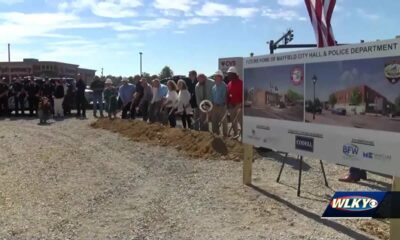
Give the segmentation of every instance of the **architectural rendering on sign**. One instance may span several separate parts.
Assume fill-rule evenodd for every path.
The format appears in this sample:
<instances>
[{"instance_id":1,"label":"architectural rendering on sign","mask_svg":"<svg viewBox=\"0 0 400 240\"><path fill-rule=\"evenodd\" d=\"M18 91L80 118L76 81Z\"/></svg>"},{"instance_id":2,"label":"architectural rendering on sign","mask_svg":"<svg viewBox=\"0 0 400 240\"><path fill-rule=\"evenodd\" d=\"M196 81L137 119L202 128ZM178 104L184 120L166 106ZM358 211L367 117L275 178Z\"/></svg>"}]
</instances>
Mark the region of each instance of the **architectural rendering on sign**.
<instances>
[{"instance_id":1,"label":"architectural rendering on sign","mask_svg":"<svg viewBox=\"0 0 400 240\"><path fill-rule=\"evenodd\" d=\"M395 77L396 65L392 65L397 61L400 61L400 57L383 58L365 59L306 64L307 73L306 76L306 106L314 103L315 107L318 111L315 115L313 109L306 107L306 121L309 122L367 129L400 132L400 83L395 82ZM385 75L385 70L389 71L387 67L389 62L392 66L391 73L392 78L388 79ZM319 78L315 85L315 101L312 93L314 86L313 77Z\"/></svg>"},{"instance_id":2,"label":"architectural rendering on sign","mask_svg":"<svg viewBox=\"0 0 400 240\"><path fill-rule=\"evenodd\" d=\"M284 66L261 68L256 68L246 69L245 72L246 80L244 84L244 92L245 102L244 115L286 120L295 121L304 121L304 95L304 80L303 82L304 75L303 66L293 65L284 65Z\"/></svg>"}]
</instances>

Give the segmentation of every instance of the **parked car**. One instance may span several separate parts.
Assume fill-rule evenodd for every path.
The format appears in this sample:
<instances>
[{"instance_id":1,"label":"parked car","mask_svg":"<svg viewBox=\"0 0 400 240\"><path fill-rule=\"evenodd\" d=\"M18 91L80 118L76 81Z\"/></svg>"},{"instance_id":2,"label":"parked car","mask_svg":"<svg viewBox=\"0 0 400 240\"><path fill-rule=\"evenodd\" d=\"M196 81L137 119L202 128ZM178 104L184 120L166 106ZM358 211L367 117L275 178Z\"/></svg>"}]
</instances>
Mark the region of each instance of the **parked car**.
<instances>
[{"instance_id":1,"label":"parked car","mask_svg":"<svg viewBox=\"0 0 400 240\"><path fill-rule=\"evenodd\" d=\"M346 109L344 108L335 108L337 109L333 109L331 110L332 114L345 116L346 114Z\"/></svg>"}]
</instances>

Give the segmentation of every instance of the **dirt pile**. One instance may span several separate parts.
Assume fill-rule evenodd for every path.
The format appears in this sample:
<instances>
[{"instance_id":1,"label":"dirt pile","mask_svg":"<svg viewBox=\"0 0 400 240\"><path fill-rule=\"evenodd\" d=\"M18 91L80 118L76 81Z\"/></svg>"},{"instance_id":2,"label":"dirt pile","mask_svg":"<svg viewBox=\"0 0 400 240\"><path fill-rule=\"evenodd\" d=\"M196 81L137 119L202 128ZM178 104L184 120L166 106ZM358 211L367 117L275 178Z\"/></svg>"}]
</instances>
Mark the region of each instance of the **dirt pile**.
<instances>
[{"instance_id":1,"label":"dirt pile","mask_svg":"<svg viewBox=\"0 0 400 240\"><path fill-rule=\"evenodd\" d=\"M118 133L133 140L157 145L173 147L191 157L206 159L216 159L240 161L243 157L243 146L240 142L213 136L211 133L186 130L176 128L172 128L158 124L149 124L142 121L136 120L129 121L125 120L117 119L111 121L107 119L98 119L97 121L92 123L91 126L95 128L99 128Z\"/></svg>"}]
</instances>

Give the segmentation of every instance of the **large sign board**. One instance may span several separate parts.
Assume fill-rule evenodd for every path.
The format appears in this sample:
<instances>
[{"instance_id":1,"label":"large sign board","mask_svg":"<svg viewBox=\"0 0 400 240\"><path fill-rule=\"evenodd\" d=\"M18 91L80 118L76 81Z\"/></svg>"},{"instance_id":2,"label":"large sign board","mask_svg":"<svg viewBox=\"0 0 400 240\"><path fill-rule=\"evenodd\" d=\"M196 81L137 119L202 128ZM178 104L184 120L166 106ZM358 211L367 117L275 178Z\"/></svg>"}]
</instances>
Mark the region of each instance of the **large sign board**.
<instances>
[{"instance_id":1,"label":"large sign board","mask_svg":"<svg viewBox=\"0 0 400 240\"><path fill-rule=\"evenodd\" d=\"M245 100L244 113L243 139L246 143L319 159L400 177L400 39L392 40L361 44L325 48L271 55L259 56L244 59L244 96Z\"/></svg>"}]
</instances>

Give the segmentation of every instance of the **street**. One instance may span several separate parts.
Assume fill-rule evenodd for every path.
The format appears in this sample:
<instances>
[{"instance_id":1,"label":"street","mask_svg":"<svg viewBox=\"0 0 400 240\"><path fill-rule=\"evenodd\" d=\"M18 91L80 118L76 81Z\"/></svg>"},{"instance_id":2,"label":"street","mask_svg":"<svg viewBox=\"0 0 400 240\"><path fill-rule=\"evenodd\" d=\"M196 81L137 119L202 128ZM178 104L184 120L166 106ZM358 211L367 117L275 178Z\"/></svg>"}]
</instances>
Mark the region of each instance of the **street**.
<instances>
[{"instance_id":1,"label":"street","mask_svg":"<svg viewBox=\"0 0 400 240\"><path fill-rule=\"evenodd\" d=\"M385 131L400 132L400 118L389 118L384 116L378 115L347 115L345 116L333 114L329 111L323 111L322 114L316 114L316 118L313 122L313 113L306 113L306 122L312 122L324 124L335 125L340 126L360 128Z\"/></svg>"},{"instance_id":2,"label":"street","mask_svg":"<svg viewBox=\"0 0 400 240\"><path fill-rule=\"evenodd\" d=\"M285 108L278 108L269 106L259 107L254 107L254 106L247 108L244 109L244 115L247 116L251 116L267 118L280 119L284 120L297 121L303 121L303 106L298 105L296 106L289 106Z\"/></svg>"}]
</instances>

